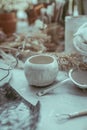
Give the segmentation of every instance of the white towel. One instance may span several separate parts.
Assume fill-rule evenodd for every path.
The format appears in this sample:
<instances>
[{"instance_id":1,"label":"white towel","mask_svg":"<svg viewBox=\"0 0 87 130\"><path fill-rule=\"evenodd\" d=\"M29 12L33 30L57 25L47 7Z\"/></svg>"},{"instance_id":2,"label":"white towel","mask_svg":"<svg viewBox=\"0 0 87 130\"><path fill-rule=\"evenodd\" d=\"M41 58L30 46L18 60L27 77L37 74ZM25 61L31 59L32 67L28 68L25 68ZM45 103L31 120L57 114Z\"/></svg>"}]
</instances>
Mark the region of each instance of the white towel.
<instances>
[{"instance_id":1,"label":"white towel","mask_svg":"<svg viewBox=\"0 0 87 130\"><path fill-rule=\"evenodd\" d=\"M74 37L79 36L78 39L79 37L81 41L86 42L87 40L87 23L85 23L79 27L77 31L74 35Z\"/></svg>"}]
</instances>

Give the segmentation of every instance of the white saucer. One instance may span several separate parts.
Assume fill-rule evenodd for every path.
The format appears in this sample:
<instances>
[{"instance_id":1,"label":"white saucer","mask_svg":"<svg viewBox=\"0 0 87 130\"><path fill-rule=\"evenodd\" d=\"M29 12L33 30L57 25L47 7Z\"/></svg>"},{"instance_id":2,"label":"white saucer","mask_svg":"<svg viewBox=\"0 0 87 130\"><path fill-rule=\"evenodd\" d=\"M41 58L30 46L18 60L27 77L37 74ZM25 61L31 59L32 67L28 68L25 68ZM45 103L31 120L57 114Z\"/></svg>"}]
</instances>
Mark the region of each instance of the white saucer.
<instances>
[{"instance_id":1,"label":"white saucer","mask_svg":"<svg viewBox=\"0 0 87 130\"><path fill-rule=\"evenodd\" d=\"M1 81L0 81L0 86L3 86L5 83L8 83L11 78L12 75L12 71L11 70L9 71L9 75L7 70L3 70L3 69L9 69L9 66L3 63L0 61L0 68L3 68L3 69L0 69L0 79ZM7 75L7 77L6 78L4 78ZM1 80L2 78L3 80ZM8 75L7 74L8 74ZM3 78L4 78L4 79Z\"/></svg>"},{"instance_id":2,"label":"white saucer","mask_svg":"<svg viewBox=\"0 0 87 130\"><path fill-rule=\"evenodd\" d=\"M85 56L87 56L87 51L84 51L81 47L80 49L79 42L76 42L76 39L74 39L73 42L75 49L81 54Z\"/></svg>"},{"instance_id":3,"label":"white saucer","mask_svg":"<svg viewBox=\"0 0 87 130\"><path fill-rule=\"evenodd\" d=\"M72 82L78 87L82 89L87 89L87 71L79 70L75 69L71 69L69 72L69 76Z\"/></svg>"}]
</instances>

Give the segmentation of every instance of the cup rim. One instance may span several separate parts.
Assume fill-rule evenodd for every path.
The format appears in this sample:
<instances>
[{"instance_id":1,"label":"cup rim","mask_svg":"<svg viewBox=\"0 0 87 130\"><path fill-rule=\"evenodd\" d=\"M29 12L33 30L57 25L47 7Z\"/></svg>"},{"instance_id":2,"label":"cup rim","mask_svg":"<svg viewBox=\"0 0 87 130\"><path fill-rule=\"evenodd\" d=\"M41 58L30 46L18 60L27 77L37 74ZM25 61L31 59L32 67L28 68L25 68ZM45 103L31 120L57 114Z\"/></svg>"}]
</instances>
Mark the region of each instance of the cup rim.
<instances>
[{"instance_id":1,"label":"cup rim","mask_svg":"<svg viewBox=\"0 0 87 130\"><path fill-rule=\"evenodd\" d=\"M77 82L72 76L72 72L73 72L78 69L71 69L69 72L69 76L72 82L80 88L83 88L81 89L87 88L87 84L82 84Z\"/></svg>"},{"instance_id":2,"label":"cup rim","mask_svg":"<svg viewBox=\"0 0 87 130\"><path fill-rule=\"evenodd\" d=\"M55 59L55 57L50 55L42 54L36 54L38 55L34 55L28 58L27 60L30 64L37 65L48 65L53 63ZM47 57L51 59L51 61L46 63L36 63L29 61L34 58L39 58L40 57Z\"/></svg>"}]
</instances>

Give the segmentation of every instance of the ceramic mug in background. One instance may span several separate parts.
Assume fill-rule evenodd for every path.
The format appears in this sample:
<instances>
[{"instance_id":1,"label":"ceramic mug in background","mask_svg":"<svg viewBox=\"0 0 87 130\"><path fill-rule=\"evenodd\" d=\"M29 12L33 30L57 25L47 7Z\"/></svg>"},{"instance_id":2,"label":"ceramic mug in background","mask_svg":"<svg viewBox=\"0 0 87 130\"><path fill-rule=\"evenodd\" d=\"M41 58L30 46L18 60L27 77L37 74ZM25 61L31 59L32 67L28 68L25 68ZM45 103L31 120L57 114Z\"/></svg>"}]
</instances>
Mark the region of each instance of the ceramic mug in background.
<instances>
[{"instance_id":1,"label":"ceramic mug in background","mask_svg":"<svg viewBox=\"0 0 87 130\"><path fill-rule=\"evenodd\" d=\"M48 55L44 54L39 54L41 55L35 55L30 57L25 61L24 70L25 75L27 80L30 86L31 85L38 86L38 87L42 86L40 87L46 86L54 82L58 73L58 63L55 57L53 56Z\"/></svg>"}]
</instances>

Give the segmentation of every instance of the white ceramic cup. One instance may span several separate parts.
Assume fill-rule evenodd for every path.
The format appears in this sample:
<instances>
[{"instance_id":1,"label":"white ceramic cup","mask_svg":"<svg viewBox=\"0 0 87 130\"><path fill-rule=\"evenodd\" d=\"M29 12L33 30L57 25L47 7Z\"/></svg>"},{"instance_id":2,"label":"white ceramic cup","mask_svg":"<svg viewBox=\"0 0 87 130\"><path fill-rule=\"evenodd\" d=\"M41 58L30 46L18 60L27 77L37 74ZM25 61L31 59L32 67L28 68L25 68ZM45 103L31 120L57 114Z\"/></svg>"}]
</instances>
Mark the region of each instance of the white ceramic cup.
<instances>
[{"instance_id":1,"label":"white ceramic cup","mask_svg":"<svg viewBox=\"0 0 87 130\"><path fill-rule=\"evenodd\" d=\"M31 85L38 86L38 87L42 86L46 86L54 82L54 80L55 80L58 73L58 63L55 57L53 56L48 55L44 54L39 54L41 55L35 55L30 57L25 61L24 70L26 78L30 86Z\"/></svg>"}]
</instances>

